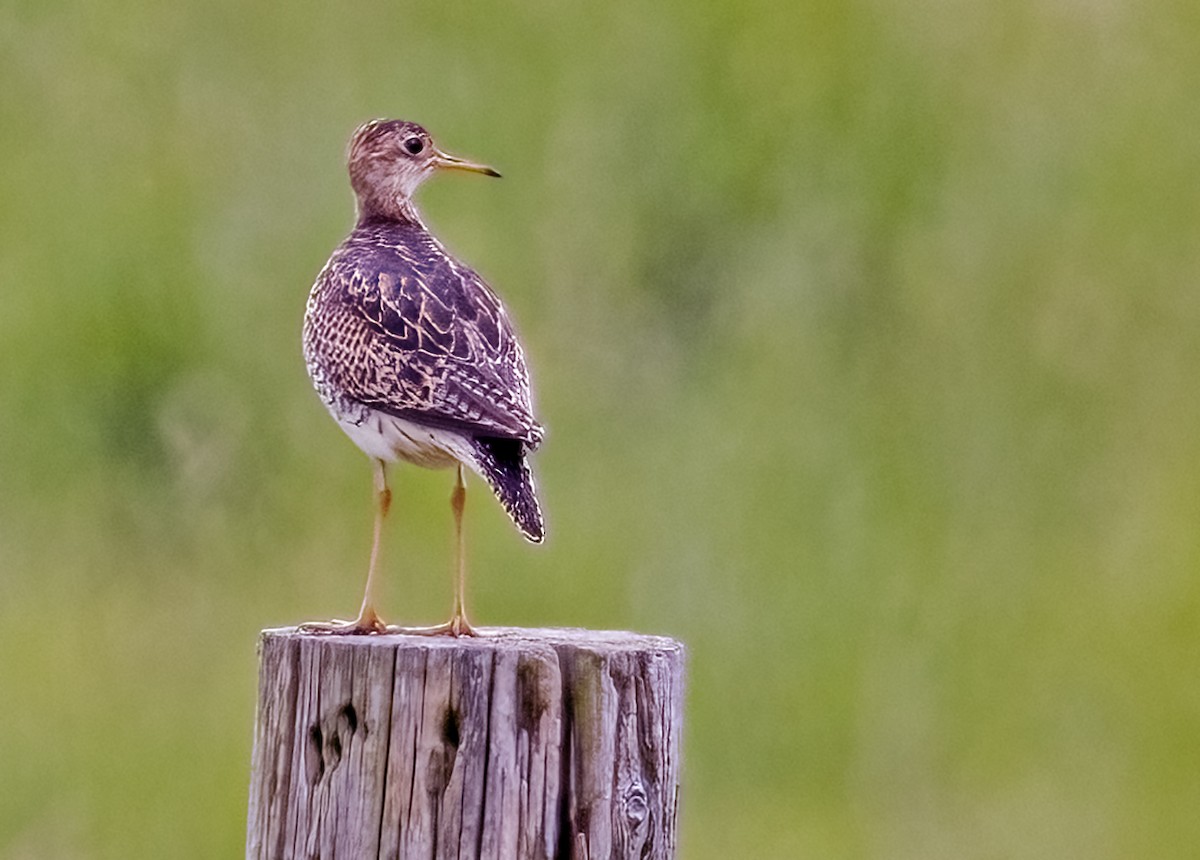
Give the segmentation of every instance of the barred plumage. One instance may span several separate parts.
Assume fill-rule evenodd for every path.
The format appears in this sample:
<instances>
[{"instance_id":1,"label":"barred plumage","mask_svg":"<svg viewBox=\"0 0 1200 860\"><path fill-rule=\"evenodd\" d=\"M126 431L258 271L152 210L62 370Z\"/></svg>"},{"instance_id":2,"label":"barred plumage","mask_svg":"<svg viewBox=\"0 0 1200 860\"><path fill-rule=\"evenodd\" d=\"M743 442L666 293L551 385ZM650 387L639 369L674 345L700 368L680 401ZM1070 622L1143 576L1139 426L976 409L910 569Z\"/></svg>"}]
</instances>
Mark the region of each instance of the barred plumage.
<instances>
[{"instance_id":1,"label":"barred plumage","mask_svg":"<svg viewBox=\"0 0 1200 860\"><path fill-rule=\"evenodd\" d=\"M480 437L517 440L522 444L508 455L520 459L540 444L544 430L533 417L527 363L506 311L494 293L473 270L455 261L420 223L375 219L360 223L329 259L310 294L304 328L304 351L309 373L326 406L338 421L365 425L374 411L393 417L470 440ZM451 458L463 461L487 480L502 501L516 493L530 496L523 520L509 510L520 530L535 542L543 537L541 517L531 480L525 487L509 487L497 470L487 468L470 444L445 451ZM391 459L414 460L395 450Z\"/></svg>"}]
</instances>

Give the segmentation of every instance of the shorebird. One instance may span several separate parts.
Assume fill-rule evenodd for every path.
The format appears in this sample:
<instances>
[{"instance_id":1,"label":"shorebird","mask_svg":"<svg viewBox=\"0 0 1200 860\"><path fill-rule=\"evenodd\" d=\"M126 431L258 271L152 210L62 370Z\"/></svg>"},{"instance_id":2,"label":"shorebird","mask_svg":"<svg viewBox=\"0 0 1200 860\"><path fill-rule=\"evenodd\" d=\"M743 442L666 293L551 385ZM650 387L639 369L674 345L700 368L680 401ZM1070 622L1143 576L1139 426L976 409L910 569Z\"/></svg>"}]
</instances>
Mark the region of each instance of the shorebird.
<instances>
[{"instance_id":1,"label":"shorebird","mask_svg":"<svg viewBox=\"0 0 1200 860\"><path fill-rule=\"evenodd\" d=\"M317 278L308 299L303 330L303 350L308 372L325 406L340 426L373 463L376 503L373 536L363 603L355 621L305 624L306 629L346 633L384 632L390 629L377 612L376 597L382 528L392 499L387 480L387 464L403 461L430 468L454 467L456 476L451 498L455 540L453 612L448 623L416 632L475 635L464 610L465 560L462 517L465 500L464 466L484 477L522 535L536 544L544 539L544 523L526 456L542 441L543 429L533 416L526 360L505 307L477 273L451 255L423 224L412 199L417 188L436 171L459 170L499 177L493 168L447 154L437 147L426 130L413 122L380 119L365 123L354 132L348 147L348 172L357 201L357 222L351 234L336 248Z\"/></svg>"}]
</instances>

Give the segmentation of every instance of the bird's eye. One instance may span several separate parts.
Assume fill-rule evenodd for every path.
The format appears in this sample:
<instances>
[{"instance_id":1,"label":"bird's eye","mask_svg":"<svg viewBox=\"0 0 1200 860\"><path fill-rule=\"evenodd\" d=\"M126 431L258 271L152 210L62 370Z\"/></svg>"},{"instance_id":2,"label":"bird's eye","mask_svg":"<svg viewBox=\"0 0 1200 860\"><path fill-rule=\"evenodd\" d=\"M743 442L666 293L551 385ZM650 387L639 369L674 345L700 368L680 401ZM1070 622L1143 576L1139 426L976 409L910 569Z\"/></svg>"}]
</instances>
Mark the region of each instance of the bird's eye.
<instances>
[{"instance_id":1,"label":"bird's eye","mask_svg":"<svg viewBox=\"0 0 1200 860\"><path fill-rule=\"evenodd\" d=\"M419 154L424 149L424 143L420 137L412 136L414 137L407 138L403 143L405 150L409 153L413 155Z\"/></svg>"}]
</instances>

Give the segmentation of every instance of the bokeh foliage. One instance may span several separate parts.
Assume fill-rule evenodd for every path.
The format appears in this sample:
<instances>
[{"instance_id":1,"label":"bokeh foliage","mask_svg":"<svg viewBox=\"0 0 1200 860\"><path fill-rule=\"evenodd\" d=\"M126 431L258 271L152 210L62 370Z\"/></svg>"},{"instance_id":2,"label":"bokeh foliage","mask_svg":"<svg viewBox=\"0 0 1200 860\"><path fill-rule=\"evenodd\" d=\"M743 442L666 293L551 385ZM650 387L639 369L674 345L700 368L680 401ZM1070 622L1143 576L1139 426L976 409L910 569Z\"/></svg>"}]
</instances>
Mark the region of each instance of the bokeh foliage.
<instances>
[{"instance_id":1,"label":"bokeh foliage","mask_svg":"<svg viewBox=\"0 0 1200 860\"><path fill-rule=\"evenodd\" d=\"M307 286L352 217L341 152L354 125L378 114L422 120L448 149L496 164L504 182L448 176L423 191L423 208L448 245L484 273L507 300L527 342L549 440L537 458L551 534L544 549L525 546L477 482L469 505L474 615L484 623L628 627L680 635L692 649L682 832L685 857L1051 858L1190 857L1200 842L1200 538L1200 192L1200 5L1183 2L714 2L297 4L8 1L0 5L0 695L0 858L230 857L242 849L258 628L354 611L369 538L369 469L309 391L297 338ZM398 619L433 623L449 609L449 475L398 469L385 607Z\"/></svg>"}]
</instances>

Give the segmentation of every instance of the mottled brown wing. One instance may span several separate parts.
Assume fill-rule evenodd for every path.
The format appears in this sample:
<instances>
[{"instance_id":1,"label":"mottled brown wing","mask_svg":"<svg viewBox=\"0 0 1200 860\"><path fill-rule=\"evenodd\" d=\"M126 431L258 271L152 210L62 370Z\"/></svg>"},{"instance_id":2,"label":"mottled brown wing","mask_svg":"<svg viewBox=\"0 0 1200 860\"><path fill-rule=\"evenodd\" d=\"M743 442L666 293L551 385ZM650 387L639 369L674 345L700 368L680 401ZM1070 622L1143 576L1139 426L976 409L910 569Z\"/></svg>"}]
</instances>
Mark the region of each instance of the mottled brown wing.
<instances>
[{"instance_id":1,"label":"mottled brown wing","mask_svg":"<svg viewBox=\"0 0 1200 860\"><path fill-rule=\"evenodd\" d=\"M369 406L416 421L478 435L518 438L532 448L541 442L542 429L533 416L527 367L515 331L500 301L475 272L451 259L432 237L415 225L391 225L371 231L357 230L330 261L321 277L325 279L323 318L340 329L339 340L356 345L338 381L343 393Z\"/></svg>"}]
</instances>

